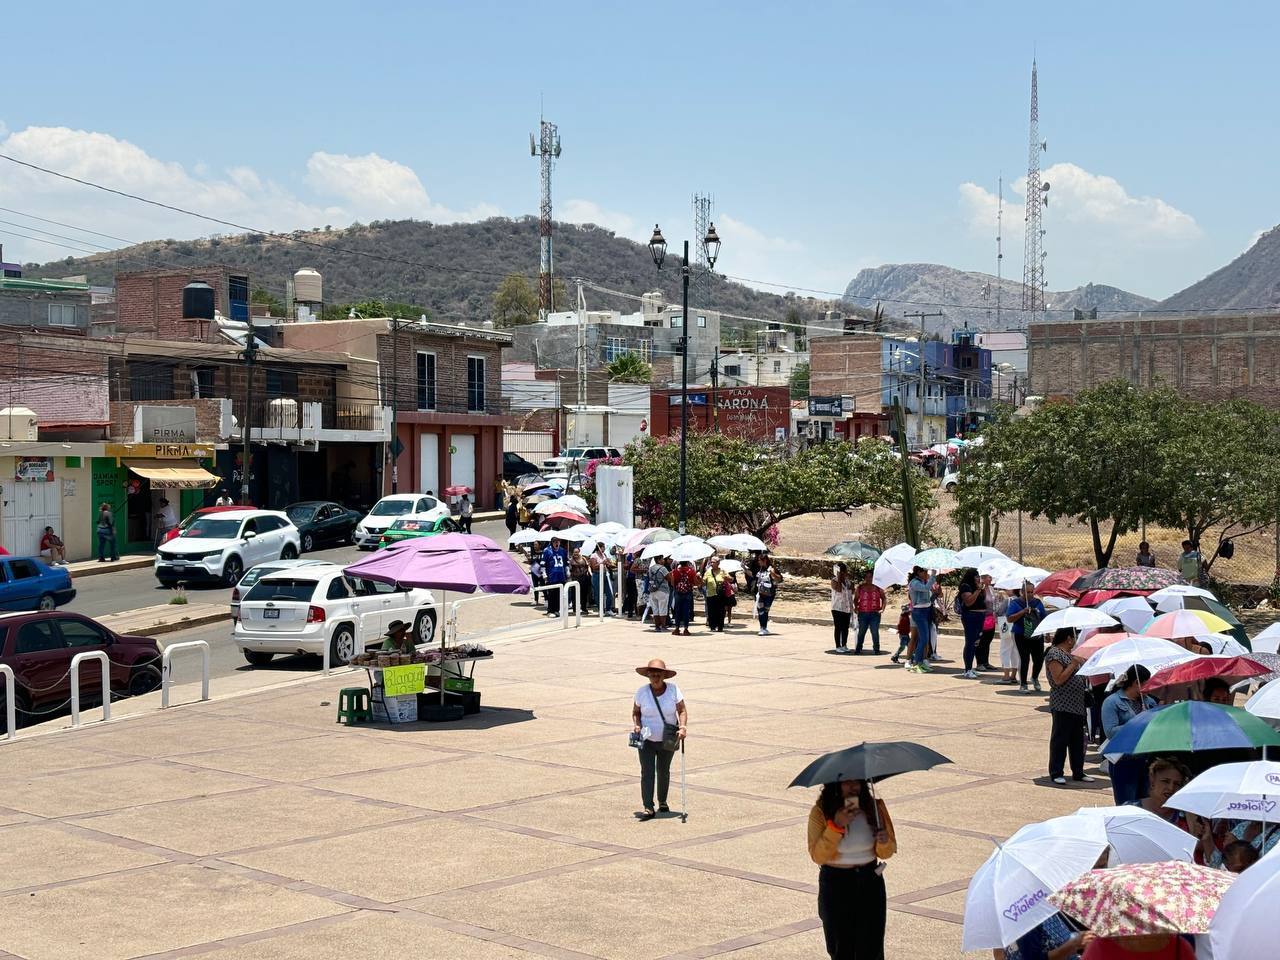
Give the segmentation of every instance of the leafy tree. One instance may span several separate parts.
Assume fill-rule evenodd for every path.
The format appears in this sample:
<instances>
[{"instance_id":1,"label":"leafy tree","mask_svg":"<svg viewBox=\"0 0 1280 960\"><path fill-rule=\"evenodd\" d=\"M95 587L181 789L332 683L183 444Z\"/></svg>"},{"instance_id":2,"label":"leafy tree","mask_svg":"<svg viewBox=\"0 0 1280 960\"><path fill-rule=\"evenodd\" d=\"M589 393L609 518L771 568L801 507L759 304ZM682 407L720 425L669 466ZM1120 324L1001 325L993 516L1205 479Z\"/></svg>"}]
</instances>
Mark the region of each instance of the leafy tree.
<instances>
[{"instance_id":1,"label":"leafy tree","mask_svg":"<svg viewBox=\"0 0 1280 960\"><path fill-rule=\"evenodd\" d=\"M611 382L639 384L649 384L652 380L652 367L633 351L627 351L617 357L606 366Z\"/></svg>"},{"instance_id":2,"label":"leafy tree","mask_svg":"<svg viewBox=\"0 0 1280 960\"><path fill-rule=\"evenodd\" d=\"M252 291L250 299L251 303L265 305L268 307L269 313L273 316L284 316L285 312L285 306L278 298L264 288L259 287Z\"/></svg>"},{"instance_id":3,"label":"leafy tree","mask_svg":"<svg viewBox=\"0 0 1280 960\"><path fill-rule=\"evenodd\" d=\"M803 399L809 397L810 381L810 365L807 361L797 364L792 371L789 380L790 395L792 399Z\"/></svg>"},{"instance_id":4,"label":"leafy tree","mask_svg":"<svg viewBox=\"0 0 1280 960\"><path fill-rule=\"evenodd\" d=\"M347 318L353 311L357 318L389 318L407 320L417 320L424 315L430 316L430 312L427 308L414 304L376 299L370 299L346 304L334 304L324 309L322 316L326 320Z\"/></svg>"},{"instance_id":5,"label":"leafy tree","mask_svg":"<svg viewBox=\"0 0 1280 960\"><path fill-rule=\"evenodd\" d=\"M537 292L526 277L517 273L510 273L505 277L492 297L492 318L496 327L507 328L536 321L538 317L539 299Z\"/></svg>"},{"instance_id":6,"label":"leafy tree","mask_svg":"<svg viewBox=\"0 0 1280 960\"><path fill-rule=\"evenodd\" d=\"M1210 529L1218 530L1214 550L1204 550L1206 568L1211 567L1223 541L1258 531L1276 521L1280 482L1280 420L1271 412L1251 402L1236 400L1218 404L1184 403L1176 416L1170 416L1158 425L1159 453L1148 461L1146 473L1154 492L1148 519L1186 532L1187 538L1198 544Z\"/></svg>"},{"instance_id":7,"label":"leafy tree","mask_svg":"<svg viewBox=\"0 0 1280 960\"><path fill-rule=\"evenodd\" d=\"M690 528L704 533L748 531L764 539L774 525L788 518L814 512L847 512L856 506L893 506L901 499L901 474L898 463L882 440L865 439L856 447L848 442L819 444L785 457L785 449L716 433L692 433L688 436L686 497ZM675 526L679 502L679 442L674 437L644 437L624 450L624 463L633 467L637 503L653 521ZM915 473L917 501L926 507L934 505L926 478Z\"/></svg>"}]
</instances>

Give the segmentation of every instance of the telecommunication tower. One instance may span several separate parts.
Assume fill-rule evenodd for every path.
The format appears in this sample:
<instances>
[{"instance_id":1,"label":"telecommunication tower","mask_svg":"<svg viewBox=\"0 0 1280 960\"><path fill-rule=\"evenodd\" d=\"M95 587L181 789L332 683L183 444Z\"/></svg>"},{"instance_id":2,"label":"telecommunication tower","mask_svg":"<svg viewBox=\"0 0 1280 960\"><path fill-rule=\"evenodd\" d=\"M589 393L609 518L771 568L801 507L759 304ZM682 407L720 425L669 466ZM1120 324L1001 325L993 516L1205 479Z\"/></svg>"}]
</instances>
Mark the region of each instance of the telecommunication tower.
<instances>
[{"instance_id":1,"label":"telecommunication tower","mask_svg":"<svg viewBox=\"0 0 1280 960\"><path fill-rule=\"evenodd\" d=\"M539 136L530 133L531 155L540 158L541 195L539 228L540 240L539 301L541 317L554 310L552 277L553 273L552 216L551 184L554 161L561 155L561 145L556 124L541 119Z\"/></svg>"},{"instance_id":2,"label":"telecommunication tower","mask_svg":"<svg viewBox=\"0 0 1280 960\"><path fill-rule=\"evenodd\" d=\"M692 205L694 216L694 238L702 238L706 236L711 222L713 199L710 195L694 194L692 200ZM696 250L696 268L695 279L701 278L712 272L708 262L706 246L700 242L695 244Z\"/></svg>"},{"instance_id":3,"label":"telecommunication tower","mask_svg":"<svg viewBox=\"0 0 1280 960\"><path fill-rule=\"evenodd\" d=\"M1002 248L1003 180L1002 174L998 180L997 233L996 239L997 245L997 274L996 297L996 315L995 330L1002 330L1001 314L1002 310L1002 265L1003 255Z\"/></svg>"},{"instance_id":4,"label":"telecommunication tower","mask_svg":"<svg viewBox=\"0 0 1280 960\"><path fill-rule=\"evenodd\" d=\"M1034 314L1045 312L1045 259L1047 255L1043 248L1042 208L1048 204L1049 183L1041 181L1040 154L1047 150L1047 141L1040 140L1038 110L1037 69L1035 59L1032 61L1029 139L1029 158L1025 197L1024 260L1021 308L1024 313L1024 322L1029 322Z\"/></svg>"}]
</instances>

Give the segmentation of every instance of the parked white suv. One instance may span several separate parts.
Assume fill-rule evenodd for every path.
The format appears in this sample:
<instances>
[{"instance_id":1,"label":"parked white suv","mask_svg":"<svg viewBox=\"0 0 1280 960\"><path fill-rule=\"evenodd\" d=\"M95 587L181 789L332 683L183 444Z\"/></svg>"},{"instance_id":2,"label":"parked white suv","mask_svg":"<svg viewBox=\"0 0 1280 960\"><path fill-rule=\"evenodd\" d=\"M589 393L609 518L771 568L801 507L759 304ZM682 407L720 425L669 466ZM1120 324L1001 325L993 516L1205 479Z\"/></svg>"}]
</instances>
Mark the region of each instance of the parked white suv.
<instances>
[{"instance_id":1,"label":"parked white suv","mask_svg":"<svg viewBox=\"0 0 1280 960\"><path fill-rule=\"evenodd\" d=\"M433 641L437 617L432 593L425 589L407 588L347 577L337 564L325 564L278 571L260 578L240 600L239 616L234 625L233 637L248 663L255 666L267 665L276 654L304 653L322 656L327 645L331 664L341 665L368 647L379 645L390 622L399 619L411 624L415 645Z\"/></svg>"},{"instance_id":2,"label":"parked white suv","mask_svg":"<svg viewBox=\"0 0 1280 960\"><path fill-rule=\"evenodd\" d=\"M382 534L397 518L412 513L426 519L437 519L450 516L450 508L433 496L421 493L391 494L381 499L357 525L353 534L353 542L361 549L374 549L379 545Z\"/></svg>"},{"instance_id":3,"label":"parked white suv","mask_svg":"<svg viewBox=\"0 0 1280 960\"><path fill-rule=\"evenodd\" d=\"M300 537L297 529L283 512L252 509L213 512L197 518L176 537L157 548L154 565L155 575L162 584L169 585L185 581L217 581L231 587L238 583L246 569L264 561L295 558L300 554Z\"/></svg>"},{"instance_id":4,"label":"parked white suv","mask_svg":"<svg viewBox=\"0 0 1280 960\"><path fill-rule=\"evenodd\" d=\"M564 449L558 457L549 458L543 461L542 468L544 473L571 473L585 468L593 460L621 458L622 454L619 449L612 447L573 447Z\"/></svg>"}]
</instances>

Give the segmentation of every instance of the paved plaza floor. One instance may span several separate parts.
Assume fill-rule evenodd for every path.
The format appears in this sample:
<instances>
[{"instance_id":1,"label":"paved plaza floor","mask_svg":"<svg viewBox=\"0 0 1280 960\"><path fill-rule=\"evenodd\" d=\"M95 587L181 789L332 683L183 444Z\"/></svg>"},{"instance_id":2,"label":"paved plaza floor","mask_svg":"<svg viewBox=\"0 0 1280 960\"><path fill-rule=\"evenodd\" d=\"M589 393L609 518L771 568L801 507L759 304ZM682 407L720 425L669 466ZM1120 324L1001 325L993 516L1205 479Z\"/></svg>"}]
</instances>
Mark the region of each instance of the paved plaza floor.
<instances>
[{"instance_id":1,"label":"paved plaza floor","mask_svg":"<svg viewBox=\"0 0 1280 960\"><path fill-rule=\"evenodd\" d=\"M1056 790L1043 781L1049 722L1043 699L990 683L908 673L884 657L834 656L826 628L790 624L768 638L748 631L678 638L610 622L495 642L496 659L476 671L485 710L457 724L346 728L334 724L337 689L365 676L347 674L0 745L0 960L109 960L113 958L356 958L372 954L462 958L816 958L824 956L816 907L816 868L807 857L804 823L816 793L785 786L818 753L868 740L910 738L953 758L954 764L888 780L880 787L896 825L900 850L885 870L890 899L887 957L957 958L965 885L992 845L1025 823L1111 800L1105 782ZM687 823L675 816L639 823L638 762L627 744L631 698L641 681L633 667L659 656L675 668L689 711Z\"/></svg>"}]
</instances>

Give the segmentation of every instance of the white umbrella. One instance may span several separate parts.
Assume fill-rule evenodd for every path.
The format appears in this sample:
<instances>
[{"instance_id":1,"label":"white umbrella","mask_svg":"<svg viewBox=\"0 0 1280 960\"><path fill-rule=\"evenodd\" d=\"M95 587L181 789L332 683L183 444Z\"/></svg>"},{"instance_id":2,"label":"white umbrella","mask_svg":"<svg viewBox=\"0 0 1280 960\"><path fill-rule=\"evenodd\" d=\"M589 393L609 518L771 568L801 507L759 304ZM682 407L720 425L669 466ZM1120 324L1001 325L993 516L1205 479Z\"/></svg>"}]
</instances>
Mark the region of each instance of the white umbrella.
<instances>
[{"instance_id":1,"label":"white umbrella","mask_svg":"<svg viewBox=\"0 0 1280 960\"><path fill-rule=\"evenodd\" d=\"M956 557L962 566L976 568L985 561L996 559L1008 559L1006 555L995 547L983 545L972 545L964 548L956 552Z\"/></svg>"},{"instance_id":2,"label":"white umbrella","mask_svg":"<svg viewBox=\"0 0 1280 960\"><path fill-rule=\"evenodd\" d=\"M1070 628L1077 629L1115 626L1119 623L1112 617L1095 609L1084 607L1068 607L1048 615L1037 626L1033 635L1053 634L1057 629Z\"/></svg>"},{"instance_id":3,"label":"white umbrella","mask_svg":"<svg viewBox=\"0 0 1280 960\"><path fill-rule=\"evenodd\" d=\"M1002 555L981 561L975 566L980 575L988 575L996 579L1009 572L1021 570L1023 566L1016 561Z\"/></svg>"},{"instance_id":4,"label":"white umbrella","mask_svg":"<svg viewBox=\"0 0 1280 960\"><path fill-rule=\"evenodd\" d=\"M1276 822L1280 817L1280 762L1262 760L1218 764L1195 777L1167 801L1167 806L1213 819L1224 818Z\"/></svg>"},{"instance_id":5,"label":"white umbrella","mask_svg":"<svg viewBox=\"0 0 1280 960\"><path fill-rule=\"evenodd\" d=\"M732 559L726 559L721 561L719 566L722 573L737 573L743 571L743 565L740 560Z\"/></svg>"},{"instance_id":6,"label":"white umbrella","mask_svg":"<svg viewBox=\"0 0 1280 960\"><path fill-rule=\"evenodd\" d=\"M531 529L522 529L511 535L508 542L509 546L519 546L533 543L539 539L539 532Z\"/></svg>"},{"instance_id":7,"label":"white umbrella","mask_svg":"<svg viewBox=\"0 0 1280 960\"><path fill-rule=\"evenodd\" d=\"M1047 595L1040 598L1046 609L1055 611L1067 609L1071 606L1071 601L1067 598L1060 597L1052 595Z\"/></svg>"},{"instance_id":8,"label":"white umbrella","mask_svg":"<svg viewBox=\"0 0 1280 960\"><path fill-rule=\"evenodd\" d=\"M1078 818L1101 818L1112 851L1108 862L1108 866L1176 860L1192 861L1197 842L1195 837L1175 826L1158 815L1138 806L1107 806L1103 807L1082 807L1075 813Z\"/></svg>"},{"instance_id":9,"label":"white umbrella","mask_svg":"<svg viewBox=\"0 0 1280 960\"><path fill-rule=\"evenodd\" d=\"M905 567L909 572L913 559L917 552L916 548L908 543L902 542L888 548L881 553L881 558L901 568Z\"/></svg>"},{"instance_id":10,"label":"white umbrella","mask_svg":"<svg viewBox=\"0 0 1280 960\"><path fill-rule=\"evenodd\" d=\"M729 551L764 551L768 549L767 545L759 538L744 532L744 533L713 536L707 540L714 548Z\"/></svg>"},{"instance_id":11,"label":"white umbrella","mask_svg":"<svg viewBox=\"0 0 1280 960\"><path fill-rule=\"evenodd\" d=\"M709 543L698 540L681 543L676 543L671 550L671 559L676 562L697 562L713 555L716 551Z\"/></svg>"},{"instance_id":12,"label":"white umbrella","mask_svg":"<svg viewBox=\"0 0 1280 960\"><path fill-rule=\"evenodd\" d=\"M1050 902L1049 895L1090 870L1109 846L1103 820L1099 817L1085 819L1067 816L1025 826L997 848L972 877L966 895L962 944L962 951L1004 948L1057 912L1057 907Z\"/></svg>"},{"instance_id":13,"label":"white umbrella","mask_svg":"<svg viewBox=\"0 0 1280 960\"><path fill-rule=\"evenodd\" d=\"M912 559L912 564L928 570L944 571L953 570L965 566L958 558L957 552L947 548L935 547L917 553Z\"/></svg>"},{"instance_id":14,"label":"white umbrella","mask_svg":"<svg viewBox=\"0 0 1280 960\"><path fill-rule=\"evenodd\" d=\"M689 534L682 534L669 541L672 547L687 543L703 543L702 538Z\"/></svg>"},{"instance_id":15,"label":"white umbrella","mask_svg":"<svg viewBox=\"0 0 1280 960\"><path fill-rule=\"evenodd\" d=\"M1280 623L1274 623L1268 626L1252 639L1252 647L1255 652L1266 653L1280 653Z\"/></svg>"},{"instance_id":16,"label":"white umbrella","mask_svg":"<svg viewBox=\"0 0 1280 960\"><path fill-rule=\"evenodd\" d=\"M1125 596L1113 598L1098 605L1097 609L1119 620L1128 632L1139 633L1150 621L1154 615L1150 604L1142 597Z\"/></svg>"},{"instance_id":17,"label":"white umbrella","mask_svg":"<svg viewBox=\"0 0 1280 960\"><path fill-rule=\"evenodd\" d=\"M1194 585L1180 584L1175 584L1150 593L1147 598L1160 612L1169 612L1184 608L1184 598L1189 597L1201 597L1216 600L1216 596L1209 590Z\"/></svg>"},{"instance_id":18,"label":"white umbrella","mask_svg":"<svg viewBox=\"0 0 1280 960\"><path fill-rule=\"evenodd\" d=\"M1102 648L1089 657L1077 673L1082 676L1118 676L1135 664L1144 666L1153 672L1160 668L1196 659L1196 655L1170 641L1160 638L1135 636L1127 638Z\"/></svg>"},{"instance_id":19,"label":"white umbrella","mask_svg":"<svg viewBox=\"0 0 1280 960\"><path fill-rule=\"evenodd\" d=\"M591 535L569 529L564 531L548 530L542 531L538 533L537 538L538 542L550 542L553 538L557 538L563 541L570 542L581 542L587 540Z\"/></svg>"},{"instance_id":20,"label":"white umbrella","mask_svg":"<svg viewBox=\"0 0 1280 960\"><path fill-rule=\"evenodd\" d=\"M597 525L596 529L598 533L610 535L615 535L620 534L628 530L624 525L616 521L607 521Z\"/></svg>"},{"instance_id":21,"label":"white umbrella","mask_svg":"<svg viewBox=\"0 0 1280 960\"><path fill-rule=\"evenodd\" d=\"M598 529L592 524L588 523L580 523L567 528L563 532L568 533L581 534L584 539L594 536L598 533Z\"/></svg>"},{"instance_id":22,"label":"white umbrella","mask_svg":"<svg viewBox=\"0 0 1280 960\"><path fill-rule=\"evenodd\" d=\"M1251 656L1252 652L1246 648L1230 635L1218 633L1212 633L1196 636L1195 641L1209 645L1212 654L1220 656Z\"/></svg>"},{"instance_id":23,"label":"white umbrella","mask_svg":"<svg viewBox=\"0 0 1280 960\"><path fill-rule=\"evenodd\" d=\"M1280 721L1280 681L1271 681L1265 685L1246 702L1244 709L1254 715L1269 721Z\"/></svg>"},{"instance_id":24,"label":"white umbrella","mask_svg":"<svg viewBox=\"0 0 1280 960\"><path fill-rule=\"evenodd\" d=\"M1280 901L1280 847L1277 847L1239 875L1222 898L1210 924L1207 938L1211 956L1220 960L1251 960L1275 955L1277 938L1275 920L1276 906Z\"/></svg>"},{"instance_id":25,"label":"white umbrella","mask_svg":"<svg viewBox=\"0 0 1280 960\"><path fill-rule=\"evenodd\" d=\"M1006 568L997 578L993 578L993 585L1001 589L1012 590L1019 589L1026 582L1037 584L1051 574L1042 568L1022 566L1015 564L1010 568Z\"/></svg>"},{"instance_id":26,"label":"white umbrella","mask_svg":"<svg viewBox=\"0 0 1280 960\"><path fill-rule=\"evenodd\" d=\"M558 499L557 503L564 509L569 509L587 516L590 515L589 507L584 498L575 494L566 494Z\"/></svg>"},{"instance_id":27,"label":"white umbrella","mask_svg":"<svg viewBox=\"0 0 1280 960\"><path fill-rule=\"evenodd\" d=\"M535 515L547 515L568 509L564 503L564 498L559 498L544 501L536 505L533 511ZM584 515L586 511L582 511Z\"/></svg>"},{"instance_id":28,"label":"white umbrella","mask_svg":"<svg viewBox=\"0 0 1280 960\"><path fill-rule=\"evenodd\" d=\"M873 584L883 589L895 585L905 585L910 577L910 570L899 566L883 555L874 563L873 574Z\"/></svg>"},{"instance_id":29,"label":"white umbrella","mask_svg":"<svg viewBox=\"0 0 1280 960\"><path fill-rule=\"evenodd\" d=\"M665 557L669 555L673 548L670 541L659 541L646 546L641 553L640 558L643 560L651 559L657 557Z\"/></svg>"}]
</instances>

